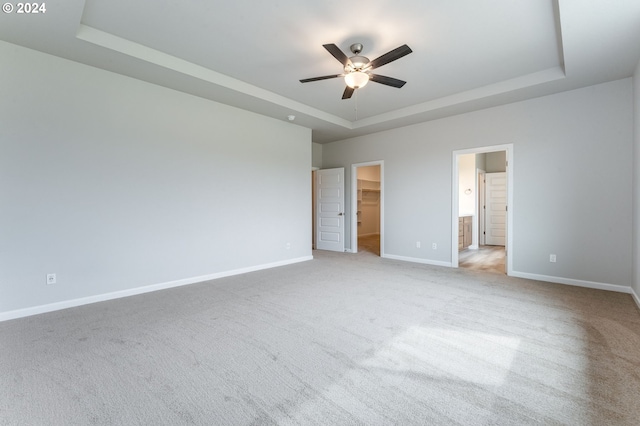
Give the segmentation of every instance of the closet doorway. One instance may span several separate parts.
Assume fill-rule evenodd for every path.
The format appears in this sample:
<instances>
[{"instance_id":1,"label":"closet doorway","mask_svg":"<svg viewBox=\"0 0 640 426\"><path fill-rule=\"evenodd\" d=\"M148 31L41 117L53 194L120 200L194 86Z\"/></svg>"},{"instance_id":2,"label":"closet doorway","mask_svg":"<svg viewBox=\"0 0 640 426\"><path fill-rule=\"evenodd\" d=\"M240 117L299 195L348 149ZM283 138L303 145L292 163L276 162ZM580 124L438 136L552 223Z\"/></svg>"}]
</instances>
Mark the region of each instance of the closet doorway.
<instances>
[{"instance_id":1,"label":"closet doorway","mask_svg":"<svg viewBox=\"0 0 640 426\"><path fill-rule=\"evenodd\" d=\"M384 212L383 205L383 161L361 163L352 165L352 196L351 245L353 253L366 252L379 256L383 256L383 235Z\"/></svg>"}]
</instances>

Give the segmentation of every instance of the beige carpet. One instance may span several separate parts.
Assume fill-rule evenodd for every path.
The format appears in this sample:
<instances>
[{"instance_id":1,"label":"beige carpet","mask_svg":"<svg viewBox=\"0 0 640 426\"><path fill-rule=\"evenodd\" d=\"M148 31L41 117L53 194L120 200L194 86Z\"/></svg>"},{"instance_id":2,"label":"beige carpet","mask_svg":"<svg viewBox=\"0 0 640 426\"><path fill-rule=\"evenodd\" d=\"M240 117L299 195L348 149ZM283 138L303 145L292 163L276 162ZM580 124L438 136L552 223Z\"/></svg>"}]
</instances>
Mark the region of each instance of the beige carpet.
<instances>
[{"instance_id":1,"label":"beige carpet","mask_svg":"<svg viewBox=\"0 0 640 426\"><path fill-rule=\"evenodd\" d=\"M388 260L364 252L356 255L315 252L313 261L189 286L0 323L0 425L273 425L350 425L505 424L637 425L640 418L640 313L629 295L514 279L496 274L427 266Z\"/></svg>"}]
</instances>

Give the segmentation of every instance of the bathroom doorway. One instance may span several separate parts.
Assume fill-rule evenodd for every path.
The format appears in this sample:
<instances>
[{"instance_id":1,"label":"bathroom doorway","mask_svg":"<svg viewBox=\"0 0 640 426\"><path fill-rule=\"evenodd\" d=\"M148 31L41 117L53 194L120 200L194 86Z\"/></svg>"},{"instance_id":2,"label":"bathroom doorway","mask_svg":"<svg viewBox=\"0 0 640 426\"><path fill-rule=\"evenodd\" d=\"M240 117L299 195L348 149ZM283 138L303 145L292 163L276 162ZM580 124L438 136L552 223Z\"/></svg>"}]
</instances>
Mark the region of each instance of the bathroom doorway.
<instances>
[{"instance_id":1,"label":"bathroom doorway","mask_svg":"<svg viewBox=\"0 0 640 426\"><path fill-rule=\"evenodd\" d=\"M452 266L456 267L509 274L511 268L512 214L508 207L512 199L513 171L513 149L511 144L478 148L454 152L453 231Z\"/></svg>"}]
</instances>

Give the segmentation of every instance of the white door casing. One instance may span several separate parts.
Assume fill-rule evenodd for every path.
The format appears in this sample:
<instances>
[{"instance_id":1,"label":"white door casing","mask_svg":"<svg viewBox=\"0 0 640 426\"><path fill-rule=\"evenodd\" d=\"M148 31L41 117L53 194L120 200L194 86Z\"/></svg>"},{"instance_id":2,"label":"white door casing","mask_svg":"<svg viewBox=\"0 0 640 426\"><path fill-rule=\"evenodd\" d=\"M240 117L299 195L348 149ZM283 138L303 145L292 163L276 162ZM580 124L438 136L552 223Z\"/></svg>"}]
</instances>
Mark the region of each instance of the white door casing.
<instances>
[{"instance_id":1,"label":"white door casing","mask_svg":"<svg viewBox=\"0 0 640 426\"><path fill-rule=\"evenodd\" d=\"M506 172L499 172L495 173L486 173L485 178L486 183L485 188L485 244L492 245L505 246L506 240L507 196L507 176Z\"/></svg>"},{"instance_id":2,"label":"white door casing","mask_svg":"<svg viewBox=\"0 0 640 426\"><path fill-rule=\"evenodd\" d=\"M316 248L322 250L337 251L344 252L345 248L344 233L345 234L344 209L344 168L336 168L330 169L318 170L316 174L317 178L317 205L316 219L317 223Z\"/></svg>"},{"instance_id":3,"label":"white door casing","mask_svg":"<svg viewBox=\"0 0 640 426\"><path fill-rule=\"evenodd\" d=\"M478 234L477 243L478 247L485 245L485 177L486 171L478 169L477 185L478 201L477 215L478 221L477 225Z\"/></svg>"}]
</instances>

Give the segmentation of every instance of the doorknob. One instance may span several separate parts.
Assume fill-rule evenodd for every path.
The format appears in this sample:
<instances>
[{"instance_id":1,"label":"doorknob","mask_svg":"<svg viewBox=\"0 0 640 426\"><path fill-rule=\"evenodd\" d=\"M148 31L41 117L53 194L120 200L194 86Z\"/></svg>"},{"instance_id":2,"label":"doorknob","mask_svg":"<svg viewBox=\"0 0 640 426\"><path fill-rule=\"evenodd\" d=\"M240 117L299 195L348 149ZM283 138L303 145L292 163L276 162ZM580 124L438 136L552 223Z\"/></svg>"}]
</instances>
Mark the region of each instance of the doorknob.
<instances>
[{"instance_id":1,"label":"doorknob","mask_svg":"<svg viewBox=\"0 0 640 426\"><path fill-rule=\"evenodd\" d=\"M344 214L345 213L341 212L337 214L340 216L343 216Z\"/></svg>"}]
</instances>

